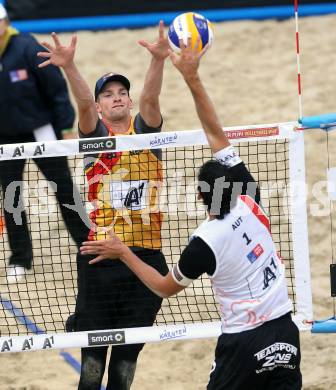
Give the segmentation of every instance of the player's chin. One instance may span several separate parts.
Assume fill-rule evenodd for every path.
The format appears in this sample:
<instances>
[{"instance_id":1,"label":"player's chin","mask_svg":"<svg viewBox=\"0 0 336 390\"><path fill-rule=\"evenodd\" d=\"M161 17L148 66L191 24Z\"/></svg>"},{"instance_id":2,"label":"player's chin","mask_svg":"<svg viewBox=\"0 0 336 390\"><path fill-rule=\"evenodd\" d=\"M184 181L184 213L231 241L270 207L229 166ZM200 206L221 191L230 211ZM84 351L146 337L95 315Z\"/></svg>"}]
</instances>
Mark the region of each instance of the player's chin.
<instances>
[{"instance_id":1,"label":"player's chin","mask_svg":"<svg viewBox=\"0 0 336 390\"><path fill-rule=\"evenodd\" d=\"M117 108L113 108L111 114L111 119L114 121L122 120L123 119L127 116L129 115L129 110L124 107L115 107Z\"/></svg>"}]
</instances>

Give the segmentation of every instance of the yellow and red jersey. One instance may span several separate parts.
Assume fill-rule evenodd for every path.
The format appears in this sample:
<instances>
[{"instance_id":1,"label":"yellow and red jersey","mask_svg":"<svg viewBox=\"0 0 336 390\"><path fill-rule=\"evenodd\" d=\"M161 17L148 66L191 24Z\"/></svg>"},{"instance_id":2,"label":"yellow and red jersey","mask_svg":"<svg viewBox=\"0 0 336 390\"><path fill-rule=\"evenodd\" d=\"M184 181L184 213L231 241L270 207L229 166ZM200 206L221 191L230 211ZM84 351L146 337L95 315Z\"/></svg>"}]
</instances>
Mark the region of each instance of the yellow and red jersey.
<instances>
[{"instance_id":1,"label":"yellow and red jersey","mask_svg":"<svg viewBox=\"0 0 336 390\"><path fill-rule=\"evenodd\" d=\"M90 215L92 226L89 236L90 241L108 238L108 232L112 230L127 246L157 249L161 249L161 234L162 214L159 209L159 196L163 178L162 171L161 150L141 150L135 151L103 153L85 156L85 172L88 183L88 198L94 207ZM126 135L136 134L133 118ZM114 135L112 130L101 121L96 125L107 129L109 135Z\"/></svg>"}]
</instances>

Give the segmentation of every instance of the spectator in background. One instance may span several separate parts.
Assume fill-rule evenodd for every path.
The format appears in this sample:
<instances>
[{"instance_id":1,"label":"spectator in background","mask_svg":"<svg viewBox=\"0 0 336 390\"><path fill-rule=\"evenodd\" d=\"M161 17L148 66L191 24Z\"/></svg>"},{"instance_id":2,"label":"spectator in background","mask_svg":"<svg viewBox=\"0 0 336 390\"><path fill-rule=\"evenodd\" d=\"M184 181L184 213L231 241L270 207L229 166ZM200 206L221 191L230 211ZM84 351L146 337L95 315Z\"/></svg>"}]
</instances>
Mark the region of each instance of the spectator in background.
<instances>
[{"instance_id":1,"label":"spectator in background","mask_svg":"<svg viewBox=\"0 0 336 390\"><path fill-rule=\"evenodd\" d=\"M5 9L0 3L0 144L20 143L61 139L71 136L74 119L74 110L70 102L66 83L59 69L53 65L43 70L38 68L40 61L36 54L43 49L31 35L21 33L11 26ZM32 265L33 254L32 245L22 198L24 159L0 161L0 183L5 201L4 206L4 215L10 248L12 253L9 262L10 266L7 273L7 279L9 283L18 281ZM71 235L77 246L87 237L88 229L77 212L63 206L67 204L74 204L74 197L79 197L79 193L74 187L69 170L66 157L33 159L48 181L52 181L57 185L55 195L58 200L63 218Z\"/></svg>"}]
</instances>

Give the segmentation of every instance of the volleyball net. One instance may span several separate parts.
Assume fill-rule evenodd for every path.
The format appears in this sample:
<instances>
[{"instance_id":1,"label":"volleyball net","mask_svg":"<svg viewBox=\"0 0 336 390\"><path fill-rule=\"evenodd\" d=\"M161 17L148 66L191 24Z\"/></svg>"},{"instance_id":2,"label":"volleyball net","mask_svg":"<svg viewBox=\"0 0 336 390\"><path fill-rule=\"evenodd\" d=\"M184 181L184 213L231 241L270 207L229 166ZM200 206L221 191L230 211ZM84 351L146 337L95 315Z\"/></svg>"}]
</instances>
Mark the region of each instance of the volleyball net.
<instances>
[{"instance_id":1,"label":"volleyball net","mask_svg":"<svg viewBox=\"0 0 336 390\"><path fill-rule=\"evenodd\" d=\"M66 156L74 185L79 194L74 190L69 199L73 199L73 204L66 204L65 208L79 214L83 204L86 216L95 212L90 186L84 172L84 155L103 152L107 157L106 164L120 153L127 153L130 157L147 150L162 154L162 173L158 194L157 210L162 216L161 235L162 249L169 268L177 262L193 231L206 217L204 206L196 198L198 168L212 157L203 130L195 130L105 138L0 145L0 163L7 174L16 169L18 161L25 162L23 183L12 181L11 190L1 191L1 215L6 210L17 224L24 222L24 209L33 250L32 268L23 278L9 284L6 278L9 269L8 261L12 253L9 243L16 248L25 248L25 243L20 241L21 236L12 237L14 229L3 226L0 237L0 351L5 352L115 344L154 342L167 340L211 337L219 335L221 331L218 311L209 280L205 275L179 294L164 300L153 327L127 328L129 312L122 309L119 314L125 316L122 328L93 331L67 333L64 328L69 316L74 313L77 290L77 267L76 262L77 246L72 237L76 237L76 231L69 232L64 220L69 224L71 216L66 217L60 194L64 172L58 164L57 157ZM306 207L304 150L303 133L296 130L297 122L254 126L226 128L224 130L260 186L263 207L270 218L272 235L286 267L286 276L289 294L294 304L294 319L301 330L311 329L312 313ZM48 174L58 185L49 181L41 174L41 158L49 168ZM114 296L96 297L106 300L106 317ZM127 285L121 282L118 291L126 291L124 304L127 309ZM112 192L119 200L125 198L122 189L118 188ZM141 206L142 202L137 193L127 195ZM139 305L146 306L141 297L137 297ZM144 186L143 193L150 190Z\"/></svg>"}]
</instances>

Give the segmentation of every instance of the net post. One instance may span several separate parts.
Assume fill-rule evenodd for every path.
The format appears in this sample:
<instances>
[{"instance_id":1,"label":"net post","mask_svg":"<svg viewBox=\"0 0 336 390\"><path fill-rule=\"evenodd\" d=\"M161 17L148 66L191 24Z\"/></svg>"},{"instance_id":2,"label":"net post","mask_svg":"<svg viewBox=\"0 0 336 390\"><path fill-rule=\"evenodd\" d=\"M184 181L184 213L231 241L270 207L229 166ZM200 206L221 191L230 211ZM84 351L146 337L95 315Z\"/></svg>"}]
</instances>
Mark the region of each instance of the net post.
<instances>
[{"instance_id":1,"label":"net post","mask_svg":"<svg viewBox=\"0 0 336 390\"><path fill-rule=\"evenodd\" d=\"M290 139L289 144L289 169L291 186L294 184L299 185L299 191L295 188L290 188L290 208L292 225L293 245L293 256L295 260L294 264L295 276L295 287L297 307L296 308L297 312L295 316L295 321L301 330L307 330L311 329L311 321L313 317L312 301L311 280L309 254L308 232L307 213L307 203L306 205L307 194L305 185L306 181L305 174L304 137L303 132L296 132L296 136Z\"/></svg>"}]
</instances>

